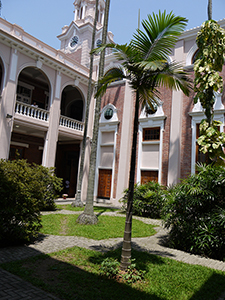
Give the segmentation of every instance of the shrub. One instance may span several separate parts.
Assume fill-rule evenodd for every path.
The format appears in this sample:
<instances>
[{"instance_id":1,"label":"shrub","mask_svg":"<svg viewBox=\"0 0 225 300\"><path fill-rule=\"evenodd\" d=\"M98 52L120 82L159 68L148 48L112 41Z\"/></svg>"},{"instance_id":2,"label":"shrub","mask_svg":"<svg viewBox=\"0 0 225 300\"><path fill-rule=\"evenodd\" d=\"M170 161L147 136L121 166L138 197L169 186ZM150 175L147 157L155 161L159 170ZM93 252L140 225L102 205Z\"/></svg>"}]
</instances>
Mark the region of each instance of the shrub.
<instances>
[{"instance_id":1,"label":"shrub","mask_svg":"<svg viewBox=\"0 0 225 300\"><path fill-rule=\"evenodd\" d=\"M106 258L101 264L100 269L100 273L102 276L106 276L108 278L115 278L117 275L119 271L119 268L120 264L116 259L110 258Z\"/></svg>"},{"instance_id":2,"label":"shrub","mask_svg":"<svg viewBox=\"0 0 225 300\"><path fill-rule=\"evenodd\" d=\"M33 192L33 196L40 200L40 210L55 210L56 206L54 200L59 197L59 193L61 192L62 188L62 179L57 177L54 172L54 168L47 168L40 165L38 165L34 164L32 169L34 177L34 181L35 181L32 191ZM37 194L37 190L38 188L38 192Z\"/></svg>"},{"instance_id":3,"label":"shrub","mask_svg":"<svg viewBox=\"0 0 225 300\"><path fill-rule=\"evenodd\" d=\"M217 259L225 259L225 245L225 170L222 166L202 165L198 165L198 174L193 175L184 180L179 184L172 188L167 195L167 205L165 206L164 213L165 226L170 229L169 240L169 245L175 248Z\"/></svg>"},{"instance_id":4,"label":"shrub","mask_svg":"<svg viewBox=\"0 0 225 300\"><path fill-rule=\"evenodd\" d=\"M101 276L105 276L108 278L112 278L117 280L118 281L126 282L126 283L130 284L143 280L146 272L142 270L138 270L136 267L135 258L130 261L131 263L127 268L125 271L120 270L120 264L117 259L111 258L106 258L101 264L100 268L100 272Z\"/></svg>"},{"instance_id":5,"label":"shrub","mask_svg":"<svg viewBox=\"0 0 225 300\"><path fill-rule=\"evenodd\" d=\"M135 215L153 218L161 218L161 212L164 205L165 199L166 188L158 183L153 181L151 181L147 183L142 185L135 184L134 188L133 205L133 214ZM128 189L126 189L124 193L124 197L119 201L122 203L122 206L125 210L128 196Z\"/></svg>"},{"instance_id":6,"label":"shrub","mask_svg":"<svg viewBox=\"0 0 225 300\"><path fill-rule=\"evenodd\" d=\"M53 196L60 186L60 180L53 175L53 170L37 165L32 166L24 160L18 160L12 161L0 160L0 191L1 195L0 208L0 238L1 244L16 243L20 241L30 241L31 238L36 236L41 226L40 213L40 209L49 206L53 208L54 201Z\"/></svg>"}]
</instances>

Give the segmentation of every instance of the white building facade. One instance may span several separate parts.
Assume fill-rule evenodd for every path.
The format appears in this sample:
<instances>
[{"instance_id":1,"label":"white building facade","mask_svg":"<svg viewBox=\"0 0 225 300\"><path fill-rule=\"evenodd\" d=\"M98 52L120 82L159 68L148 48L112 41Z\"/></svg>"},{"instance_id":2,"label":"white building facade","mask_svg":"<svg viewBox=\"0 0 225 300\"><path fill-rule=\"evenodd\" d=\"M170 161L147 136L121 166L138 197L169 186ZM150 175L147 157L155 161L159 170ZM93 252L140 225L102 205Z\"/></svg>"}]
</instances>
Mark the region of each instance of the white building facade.
<instances>
[{"instance_id":1,"label":"white building facade","mask_svg":"<svg viewBox=\"0 0 225 300\"><path fill-rule=\"evenodd\" d=\"M63 27L62 32L58 37L61 42L60 50L56 50L27 33L19 26L0 19L0 158L9 159L14 159L16 155L31 162L50 167L55 167L57 176L70 181L69 196L75 197L79 167L80 152L83 136L89 73L89 64L92 35L95 11L95 0L75 0L74 5L74 18L70 25ZM172 91L162 88L158 107L155 113L151 112L140 111L137 157L136 182L143 183L150 180L155 180L165 185L174 184L188 175L195 172L195 162L201 159L196 146L196 139L198 132L198 125L204 116L202 109L199 104L193 105L193 92L188 98L179 91ZM95 189L95 200L108 202L117 205L128 185L134 109L134 96L128 81L122 80L112 83L102 100L102 109L100 119ZM184 62L185 69L189 69L193 79L193 59L197 49L195 41L199 27L183 33L169 59ZM82 199L85 203L88 184L88 175L95 100L91 97L89 122L82 190ZM101 43L104 16L105 0L100 0L98 10L98 18L95 44L97 48ZM224 122L224 95L216 94L215 118ZM106 52L105 73L119 66L112 52ZM99 56L95 56L94 69L92 76L93 84L97 81ZM113 34L108 31L107 42L113 42ZM225 29L225 19L218 22ZM221 73L225 79L225 69Z\"/></svg>"}]
</instances>

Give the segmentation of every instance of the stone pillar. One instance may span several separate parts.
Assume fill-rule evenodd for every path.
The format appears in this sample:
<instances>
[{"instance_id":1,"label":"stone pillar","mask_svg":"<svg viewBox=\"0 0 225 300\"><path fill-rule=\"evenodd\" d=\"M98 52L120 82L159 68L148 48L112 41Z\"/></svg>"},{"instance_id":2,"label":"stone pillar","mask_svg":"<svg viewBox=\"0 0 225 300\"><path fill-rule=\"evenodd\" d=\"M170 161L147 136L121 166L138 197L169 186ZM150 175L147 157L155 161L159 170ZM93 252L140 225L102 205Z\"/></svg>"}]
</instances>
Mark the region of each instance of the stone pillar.
<instances>
[{"instance_id":1,"label":"stone pillar","mask_svg":"<svg viewBox=\"0 0 225 300\"><path fill-rule=\"evenodd\" d=\"M75 8L74 21L74 23L77 19L78 8L76 4Z\"/></svg>"},{"instance_id":2,"label":"stone pillar","mask_svg":"<svg viewBox=\"0 0 225 300\"><path fill-rule=\"evenodd\" d=\"M56 76L56 81L55 90L53 94L54 95L54 99L51 106L50 110L49 121L49 127L46 135L44 148L42 160L42 165L48 167L54 167L55 165L56 150L58 138L59 123L60 115L60 104L61 92L60 94L61 88L61 75L59 71Z\"/></svg>"},{"instance_id":3,"label":"stone pillar","mask_svg":"<svg viewBox=\"0 0 225 300\"><path fill-rule=\"evenodd\" d=\"M9 79L7 82L3 95L1 103L0 120L0 158L7 159L9 155L10 144L11 138L11 133L13 129L13 119L15 108L16 94L17 84L16 80L17 74L18 56L17 49L12 49L9 68Z\"/></svg>"},{"instance_id":4,"label":"stone pillar","mask_svg":"<svg viewBox=\"0 0 225 300\"><path fill-rule=\"evenodd\" d=\"M104 20L104 12L103 10L101 19L101 23L103 26Z\"/></svg>"},{"instance_id":5,"label":"stone pillar","mask_svg":"<svg viewBox=\"0 0 225 300\"><path fill-rule=\"evenodd\" d=\"M169 155L168 170L168 180L167 184L170 185L175 184L179 181L180 175L180 153L181 149L182 119L182 111L183 91L172 91L172 101L171 116L170 139ZM183 40L182 40L177 43L174 54L176 61L183 61L183 53L184 49Z\"/></svg>"},{"instance_id":6,"label":"stone pillar","mask_svg":"<svg viewBox=\"0 0 225 300\"><path fill-rule=\"evenodd\" d=\"M84 19L85 15L85 5L86 4L82 3L82 12L81 19Z\"/></svg>"},{"instance_id":7,"label":"stone pillar","mask_svg":"<svg viewBox=\"0 0 225 300\"><path fill-rule=\"evenodd\" d=\"M118 201L123 195L124 190L128 187L129 176L130 162L131 145L132 139L131 133L133 126L133 93L129 85L128 81L126 82L125 91L125 95L123 107L123 116L122 123L120 149L119 157L118 176L116 192L116 201Z\"/></svg>"}]
</instances>

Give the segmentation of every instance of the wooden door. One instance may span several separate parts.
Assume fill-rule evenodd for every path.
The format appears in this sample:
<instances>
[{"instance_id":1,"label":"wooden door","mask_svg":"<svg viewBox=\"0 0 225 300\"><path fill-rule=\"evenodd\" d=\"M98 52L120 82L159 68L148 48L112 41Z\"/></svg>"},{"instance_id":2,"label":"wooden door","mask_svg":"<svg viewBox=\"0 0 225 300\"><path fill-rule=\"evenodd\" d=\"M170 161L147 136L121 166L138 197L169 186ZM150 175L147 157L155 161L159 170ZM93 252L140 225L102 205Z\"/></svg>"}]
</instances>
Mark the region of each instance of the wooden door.
<instances>
[{"instance_id":1,"label":"wooden door","mask_svg":"<svg viewBox=\"0 0 225 300\"><path fill-rule=\"evenodd\" d=\"M144 184L150 181L154 181L158 182L158 171L141 171L141 184Z\"/></svg>"},{"instance_id":2,"label":"wooden door","mask_svg":"<svg viewBox=\"0 0 225 300\"><path fill-rule=\"evenodd\" d=\"M112 170L106 169L99 169L99 173L98 188L98 198L103 198L110 199L111 191L111 186L112 174Z\"/></svg>"}]
</instances>

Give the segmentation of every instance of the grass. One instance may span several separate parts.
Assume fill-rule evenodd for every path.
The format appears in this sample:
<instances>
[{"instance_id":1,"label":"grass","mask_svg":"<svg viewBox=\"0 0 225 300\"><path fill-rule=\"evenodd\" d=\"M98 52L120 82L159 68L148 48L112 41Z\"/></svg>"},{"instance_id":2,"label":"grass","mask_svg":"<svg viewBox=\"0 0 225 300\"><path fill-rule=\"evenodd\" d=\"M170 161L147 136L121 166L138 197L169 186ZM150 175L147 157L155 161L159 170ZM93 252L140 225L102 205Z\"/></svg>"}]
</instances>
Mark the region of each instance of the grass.
<instances>
[{"instance_id":1,"label":"grass","mask_svg":"<svg viewBox=\"0 0 225 300\"><path fill-rule=\"evenodd\" d=\"M85 206L81 207L73 207L69 204L65 205L56 205L58 210L62 210L63 209L73 211L84 211ZM94 206L94 212L102 213L105 212L116 212L116 211L120 212L120 210L118 209L108 207Z\"/></svg>"},{"instance_id":2,"label":"grass","mask_svg":"<svg viewBox=\"0 0 225 300\"><path fill-rule=\"evenodd\" d=\"M104 254L95 251L74 247L48 255L41 255L20 261L2 264L1 267L19 276L37 286L53 294L61 299L99 300L103 299L146 300L217 300L225 288L225 272L213 270L205 267L187 264L143 252L132 251L133 258L136 258L137 268L146 271L146 273L144 281L130 285L105 278L100 276L99 268L102 261L107 257L112 257L120 260L121 248Z\"/></svg>"},{"instance_id":3,"label":"grass","mask_svg":"<svg viewBox=\"0 0 225 300\"><path fill-rule=\"evenodd\" d=\"M99 221L96 225L89 226L85 225L81 225L76 222L78 215L71 215L53 214L48 215L42 215L42 224L43 226L40 232L44 234L58 235L77 236L81 236L97 240L106 239L112 238L123 237L124 231L125 221L125 217L103 216L101 215L98 217ZM156 233L153 227L157 227L154 225L149 225L133 218L132 225L132 237L143 237L150 236Z\"/></svg>"}]
</instances>

